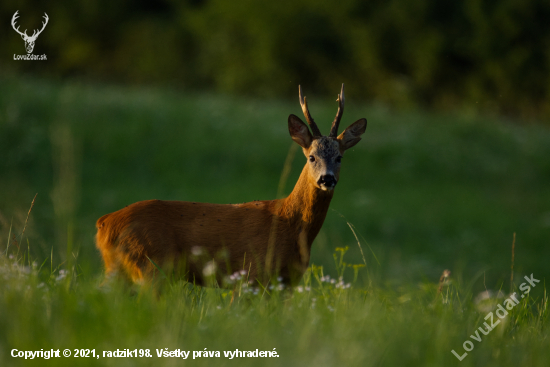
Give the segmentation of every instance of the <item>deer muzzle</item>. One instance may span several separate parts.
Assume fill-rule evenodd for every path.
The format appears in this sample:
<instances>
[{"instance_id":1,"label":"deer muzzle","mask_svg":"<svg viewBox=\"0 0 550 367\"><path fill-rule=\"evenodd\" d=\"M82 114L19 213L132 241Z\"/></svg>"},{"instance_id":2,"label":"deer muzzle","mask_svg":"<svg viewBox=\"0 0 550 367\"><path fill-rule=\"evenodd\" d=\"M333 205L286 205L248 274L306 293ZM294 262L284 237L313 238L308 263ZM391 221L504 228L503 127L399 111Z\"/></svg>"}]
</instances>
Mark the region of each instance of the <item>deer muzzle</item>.
<instances>
[{"instance_id":1,"label":"deer muzzle","mask_svg":"<svg viewBox=\"0 0 550 367\"><path fill-rule=\"evenodd\" d=\"M329 191L333 190L337 183L335 176L331 174L326 174L328 175L322 175L317 182L320 188L325 191Z\"/></svg>"}]
</instances>

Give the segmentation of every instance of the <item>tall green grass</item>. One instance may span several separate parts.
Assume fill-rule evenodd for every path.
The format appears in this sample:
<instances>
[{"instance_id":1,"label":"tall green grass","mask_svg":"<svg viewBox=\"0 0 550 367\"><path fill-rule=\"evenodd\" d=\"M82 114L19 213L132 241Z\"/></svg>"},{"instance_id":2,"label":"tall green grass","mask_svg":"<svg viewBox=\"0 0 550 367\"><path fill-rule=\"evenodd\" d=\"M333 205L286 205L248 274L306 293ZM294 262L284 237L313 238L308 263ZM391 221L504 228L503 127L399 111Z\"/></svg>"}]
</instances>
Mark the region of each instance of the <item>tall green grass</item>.
<instances>
[{"instance_id":1,"label":"tall green grass","mask_svg":"<svg viewBox=\"0 0 550 367\"><path fill-rule=\"evenodd\" d=\"M463 114L441 116L415 111L394 112L348 97L343 126L365 116L370 121L364 139L344 157L341 179L324 226L313 246L312 266L299 288L250 290L241 284L236 293L222 288L201 288L173 280L159 297L148 289L99 288L102 277L101 261L93 242L95 219L135 201L154 198L226 203L274 198L289 193L306 159L297 151L286 174L282 171L292 145L285 125L289 113L299 113L299 104L216 95L55 82L3 75L0 80L0 336L0 364L177 365L182 360L156 357L156 348L221 351L254 350L277 351L279 358L241 358L236 362L225 358L188 360L183 363L203 365L459 365L549 365L547 287L550 224L550 133L547 128ZM152 358L58 359L29 361L10 357L12 348L22 350L59 349L151 349ZM477 342L470 338L485 321L486 314L520 285L529 274L541 280L496 329ZM322 131L326 132L335 112L335 101L312 101L309 106ZM474 348L460 363L450 350L462 353L465 340L473 341ZM451 269L451 276L438 282L444 269ZM512 272L512 238L516 234ZM29 206L38 192L30 216Z\"/></svg>"},{"instance_id":2,"label":"tall green grass","mask_svg":"<svg viewBox=\"0 0 550 367\"><path fill-rule=\"evenodd\" d=\"M157 350L180 350L192 352L184 364L199 365L344 365L348 366L411 365L427 365L546 366L550 360L548 349L548 298L545 289L542 297L528 295L487 335L482 334L479 343L471 338L486 320L486 316L502 299L493 298L477 301L470 289L452 276L440 284L428 282L412 284L396 289L341 282L338 275L346 269L344 249L337 249L337 272L331 277L321 268L312 266L305 276L303 284L291 290L278 285L249 291L246 282L239 281L234 290L195 287L188 283L172 282L159 298L149 289L142 288L133 293L115 283L108 288L99 288L97 280L84 277L75 266L68 270L30 263L25 255L10 258L0 254L0 269L3 285L0 291L1 361L6 365L178 365L184 362L181 358L157 358ZM58 350L93 349L100 359L64 357L33 361L10 357L14 348L21 351ZM279 358L238 358L234 361L224 356L224 351L277 351ZM109 358L102 353L118 350L150 349L151 357ZM463 344L468 340L475 346L460 363L450 350L464 354ZM205 351L219 351L220 357L192 358L194 352ZM534 290L544 290L544 284L539 284ZM495 313L493 322L499 320Z\"/></svg>"}]
</instances>

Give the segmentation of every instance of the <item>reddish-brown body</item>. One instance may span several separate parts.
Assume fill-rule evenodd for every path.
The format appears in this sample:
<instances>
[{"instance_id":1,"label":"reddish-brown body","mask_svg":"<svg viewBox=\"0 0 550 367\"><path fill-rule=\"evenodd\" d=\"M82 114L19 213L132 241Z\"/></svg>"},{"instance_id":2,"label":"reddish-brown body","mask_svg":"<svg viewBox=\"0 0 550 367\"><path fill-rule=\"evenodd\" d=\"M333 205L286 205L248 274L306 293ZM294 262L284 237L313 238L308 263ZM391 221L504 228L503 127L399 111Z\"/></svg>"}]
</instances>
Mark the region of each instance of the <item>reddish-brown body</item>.
<instances>
[{"instance_id":1,"label":"reddish-brown body","mask_svg":"<svg viewBox=\"0 0 550 367\"><path fill-rule=\"evenodd\" d=\"M289 131L293 140L301 146L308 160L291 194L284 199L227 205L189 202L152 200L138 202L120 210L101 217L97 222L96 244L102 255L108 275L122 273L135 282L151 281L158 267L171 271L198 284L204 284L205 265L214 259L217 278L241 270L246 270L248 279L263 282L273 275L282 276L287 283L299 279L308 267L311 247L324 222L339 176L340 162L345 150L352 147L358 142L366 127L366 119L358 120L337 137L336 133L343 110L343 86L339 98L340 106L329 137L321 136L318 128L309 114L307 104L300 91L300 100L305 115L314 135L297 116L289 115Z\"/></svg>"},{"instance_id":2,"label":"reddish-brown body","mask_svg":"<svg viewBox=\"0 0 550 367\"><path fill-rule=\"evenodd\" d=\"M166 268L184 269L189 280L202 284L202 267L205 262L193 261L192 248L201 249L209 259L216 259L220 274L227 274L243 269L249 272L250 279L278 274L287 280L301 276L308 266L311 246L324 221L333 193L320 190L307 182L307 175L304 171L292 193L285 199L225 205L176 201L151 200L138 202L116 212L105 215L98 220L96 243L104 258L107 273L124 271L134 282L150 279L156 267L149 259Z\"/></svg>"}]
</instances>

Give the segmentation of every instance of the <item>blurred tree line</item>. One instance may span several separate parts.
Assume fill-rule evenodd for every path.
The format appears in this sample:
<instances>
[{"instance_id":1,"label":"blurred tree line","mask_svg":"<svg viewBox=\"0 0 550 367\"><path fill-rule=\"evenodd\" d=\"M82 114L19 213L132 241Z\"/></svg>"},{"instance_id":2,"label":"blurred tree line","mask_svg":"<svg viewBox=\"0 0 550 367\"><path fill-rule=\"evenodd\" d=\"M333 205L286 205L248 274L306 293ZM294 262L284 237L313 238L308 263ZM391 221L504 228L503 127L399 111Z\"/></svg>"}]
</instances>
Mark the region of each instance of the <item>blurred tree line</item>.
<instances>
[{"instance_id":1,"label":"blurred tree line","mask_svg":"<svg viewBox=\"0 0 550 367\"><path fill-rule=\"evenodd\" d=\"M5 54L0 60L0 68L17 72L28 72L63 78L76 76L105 81L170 84L189 89L210 89L223 92L253 95L295 97L298 83L304 85L306 92L336 96L341 82L346 82L348 94L365 101L401 107L419 106L445 110L466 107L485 112L547 120L550 116L550 2L545 0L383 0L350 0L328 1L320 0L236 1L214 0L167 0L155 1L133 0L76 2L67 0L39 4L35 1L22 0L17 2L3 2L0 6L1 32L0 45ZM51 20L37 40L34 54L46 54L49 60L42 62L14 61L12 54L25 54L23 42L10 26L11 16L19 9L21 30L39 28L45 11Z\"/></svg>"}]
</instances>

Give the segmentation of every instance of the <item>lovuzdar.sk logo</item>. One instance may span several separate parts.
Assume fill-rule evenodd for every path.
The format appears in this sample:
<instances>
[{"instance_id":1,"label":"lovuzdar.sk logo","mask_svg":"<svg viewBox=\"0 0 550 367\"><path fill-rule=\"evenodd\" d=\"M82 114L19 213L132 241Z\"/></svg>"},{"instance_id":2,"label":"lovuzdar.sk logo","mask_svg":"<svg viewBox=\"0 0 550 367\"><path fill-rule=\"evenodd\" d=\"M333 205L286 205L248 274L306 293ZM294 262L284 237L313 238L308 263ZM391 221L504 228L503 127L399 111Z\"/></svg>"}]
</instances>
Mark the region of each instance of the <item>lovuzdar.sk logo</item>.
<instances>
[{"instance_id":1,"label":"lovuzdar.sk logo","mask_svg":"<svg viewBox=\"0 0 550 367\"><path fill-rule=\"evenodd\" d=\"M14 60L45 60L47 59L45 54L41 55L36 55L32 54L35 44L36 39L42 32L46 26L49 20L47 13L43 16L45 20L42 24L42 28L39 30L34 30L31 36L27 35L27 29L23 32L19 31L19 26L16 27L16 20L19 16L17 10L13 16L11 23L14 30L19 34L20 34L25 44L25 48L27 52L27 55L14 55Z\"/></svg>"}]
</instances>

